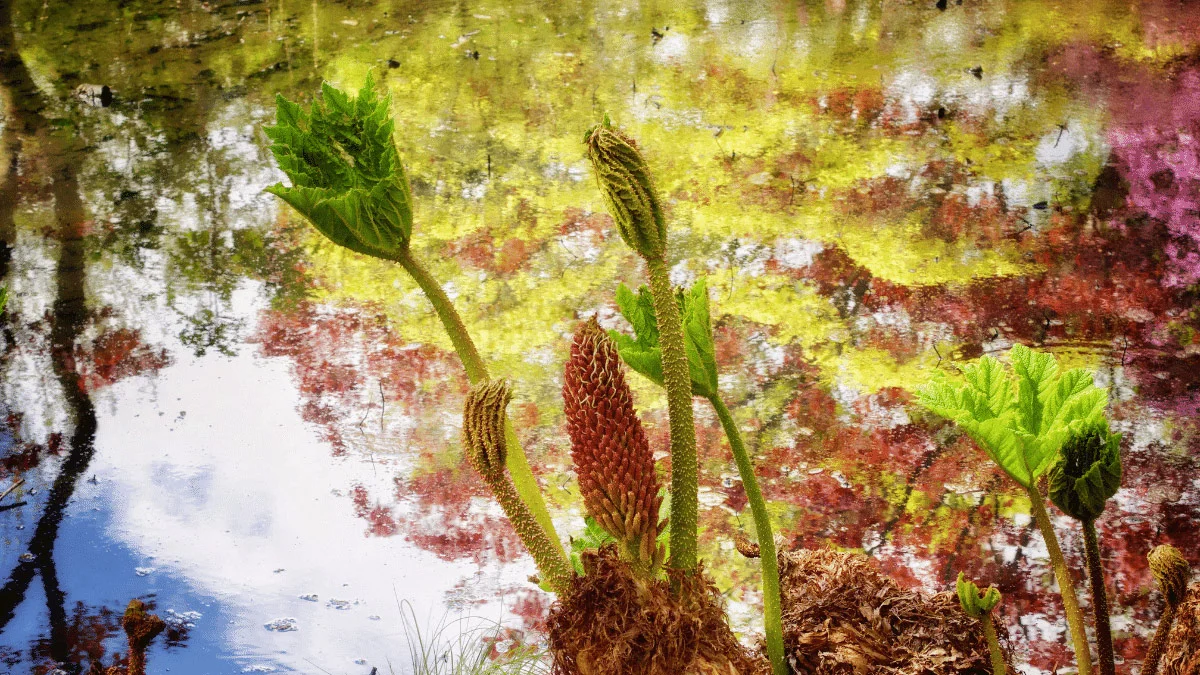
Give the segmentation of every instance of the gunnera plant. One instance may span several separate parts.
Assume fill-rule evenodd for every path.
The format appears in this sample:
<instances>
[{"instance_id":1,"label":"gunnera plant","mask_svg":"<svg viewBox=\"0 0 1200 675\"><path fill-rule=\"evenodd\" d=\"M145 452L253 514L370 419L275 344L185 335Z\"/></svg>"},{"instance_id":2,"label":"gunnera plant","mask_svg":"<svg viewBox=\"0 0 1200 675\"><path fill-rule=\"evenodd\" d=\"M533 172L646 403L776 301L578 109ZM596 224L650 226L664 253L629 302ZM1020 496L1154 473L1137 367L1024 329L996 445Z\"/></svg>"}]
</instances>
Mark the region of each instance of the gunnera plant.
<instances>
[{"instance_id":1,"label":"gunnera plant","mask_svg":"<svg viewBox=\"0 0 1200 675\"><path fill-rule=\"evenodd\" d=\"M645 432L633 408L632 394L624 377L617 351L609 337L593 318L581 324L575 335L564 373L563 399L571 450L585 507L592 518L618 542L622 558L630 563L639 574L651 578L662 565L665 551L658 541L658 534L666 529L667 521L659 519L662 497L653 457Z\"/></svg>"},{"instance_id":2,"label":"gunnera plant","mask_svg":"<svg viewBox=\"0 0 1200 675\"><path fill-rule=\"evenodd\" d=\"M92 662L89 671L89 675L146 675L146 653L153 640L167 628L166 623L159 616L149 613L147 605L140 600L134 599L129 602L121 621L122 627L126 635L129 649L126 666L123 668L116 664L105 669L98 660Z\"/></svg>"},{"instance_id":3,"label":"gunnera plant","mask_svg":"<svg viewBox=\"0 0 1200 675\"><path fill-rule=\"evenodd\" d=\"M962 369L962 382L940 375L918 393L919 402L935 413L952 420L970 436L1028 495L1032 515L1045 541L1062 599L1080 675L1092 675L1092 664L1085 624L1072 577L1037 484L1057 459L1061 448L1072 437L1105 422L1107 393L1094 385L1091 374L1080 369L1061 372L1053 355L1035 352L1018 344L1009 353L1011 370L987 355Z\"/></svg>"},{"instance_id":4,"label":"gunnera plant","mask_svg":"<svg viewBox=\"0 0 1200 675\"><path fill-rule=\"evenodd\" d=\"M539 526L528 507L519 497L506 472L507 439L505 431L506 409L511 397L511 391L504 380L494 380L476 384L471 389L464 404L463 421L464 453L501 505L506 515L534 560L550 588L560 594L566 591L574 573L560 545L550 539L545 530Z\"/></svg>"},{"instance_id":5,"label":"gunnera plant","mask_svg":"<svg viewBox=\"0 0 1200 675\"><path fill-rule=\"evenodd\" d=\"M1049 471L1048 482L1050 499L1060 510L1081 523L1084 535L1085 555L1092 595L1096 634L1101 672L1105 675L1115 675L1115 664L1109 616L1109 608L1100 549L1095 522L1102 513L1108 500L1119 490L1121 479L1120 434L1110 433L1107 421L1098 421L1071 434L1060 450L1058 459Z\"/></svg>"},{"instance_id":6,"label":"gunnera plant","mask_svg":"<svg viewBox=\"0 0 1200 675\"><path fill-rule=\"evenodd\" d=\"M414 280L434 308L472 384L489 380L489 372L457 311L440 284L416 257L410 247L413 231L413 204L408 179L393 139L394 124L390 112L390 96L379 97L370 76L356 96L349 95L328 84L322 84L321 94L306 112L301 106L278 95L276 125L264 127L274 157L293 185L276 184L266 189L287 202L331 242L355 252L398 263ZM525 454L508 420L504 422L507 467L516 491L550 541L557 542L555 529ZM556 571L542 569L543 576L554 577Z\"/></svg>"},{"instance_id":7,"label":"gunnera plant","mask_svg":"<svg viewBox=\"0 0 1200 675\"><path fill-rule=\"evenodd\" d=\"M754 556L761 559L766 647L775 675L787 675L782 636L780 584L773 529L751 460L734 417L720 394L706 280L701 276L689 290L680 289L676 296L682 318L692 393L709 401L722 425L731 449L752 512L758 544ZM643 286L635 293L621 283L616 291L616 301L621 313L634 329L634 337L611 331L622 359L634 370L660 386L664 384L660 340L654 305L649 290Z\"/></svg>"},{"instance_id":8,"label":"gunnera plant","mask_svg":"<svg viewBox=\"0 0 1200 675\"><path fill-rule=\"evenodd\" d=\"M675 570L691 571L697 566L698 469L689 369L680 314L669 279L665 217L646 162L633 139L613 127L606 114L603 122L586 132L584 141L600 190L622 238L645 261L660 334L663 381L667 394L670 431L671 475L670 504L671 516L669 565Z\"/></svg>"},{"instance_id":9,"label":"gunnera plant","mask_svg":"<svg viewBox=\"0 0 1200 675\"><path fill-rule=\"evenodd\" d=\"M671 570L666 581L657 574L664 552L657 535L667 524L657 518L662 499L651 449L636 413L615 344L593 318L581 324L575 334L564 375L563 396L572 456L587 512L616 541L595 551L583 551L581 559L584 575L573 580L570 589L552 609L548 622L551 647L557 673L586 675L604 673L696 673L760 673L764 664L740 646L726 623L719 594L699 568L690 572Z\"/></svg>"},{"instance_id":10,"label":"gunnera plant","mask_svg":"<svg viewBox=\"0 0 1200 675\"><path fill-rule=\"evenodd\" d=\"M967 579L964 573L960 572L956 584L956 590L962 609L968 615L981 621L988 646L992 670L992 675L1005 675L1006 665L991 612L1001 602L1001 593L992 585L985 591L981 591L975 583Z\"/></svg>"}]
</instances>

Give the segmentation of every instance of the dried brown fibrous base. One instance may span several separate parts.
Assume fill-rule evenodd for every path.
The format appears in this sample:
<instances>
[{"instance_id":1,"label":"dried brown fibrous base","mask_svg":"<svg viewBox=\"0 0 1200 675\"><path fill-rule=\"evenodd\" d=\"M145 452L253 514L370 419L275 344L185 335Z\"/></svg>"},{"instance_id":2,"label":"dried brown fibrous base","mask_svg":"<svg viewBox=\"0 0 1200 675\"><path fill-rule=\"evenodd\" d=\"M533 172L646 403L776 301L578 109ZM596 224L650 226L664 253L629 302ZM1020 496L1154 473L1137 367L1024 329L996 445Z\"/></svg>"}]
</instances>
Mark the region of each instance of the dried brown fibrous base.
<instances>
[{"instance_id":1,"label":"dried brown fibrous base","mask_svg":"<svg viewBox=\"0 0 1200 675\"><path fill-rule=\"evenodd\" d=\"M1200 675L1200 584L1191 584L1183 603L1178 608L1175 622L1168 637L1166 650L1161 663L1159 672L1165 675Z\"/></svg>"},{"instance_id":2,"label":"dried brown fibrous base","mask_svg":"<svg viewBox=\"0 0 1200 675\"><path fill-rule=\"evenodd\" d=\"M859 675L885 673L891 675L990 674L989 654L981 623L963 612L955 595L943 592L931 596L900 587L894 580L881 572L867 556L824 550L803 550L779 555L782 590L783 625L785 650L794 671L819 675Z\"/></svg>"},{"instance_id":3,"label":"dried brown fibrous base","mask_svg":"<svg viewBox=\"0 0 1200 675\"><path fill-rule=\"evenodd\" d=\"M701 571L673 576L680 589L673 594L667 581L639 578L626 562L619 560L615 547L610 546L583 555L586 575L575 579L569 592L552 607L548 619L549 641L554 660L554 672L558 675L766 675L771 671L765 659L742 646L728 626L718 590Z\"/></svg>"}]
</instances>

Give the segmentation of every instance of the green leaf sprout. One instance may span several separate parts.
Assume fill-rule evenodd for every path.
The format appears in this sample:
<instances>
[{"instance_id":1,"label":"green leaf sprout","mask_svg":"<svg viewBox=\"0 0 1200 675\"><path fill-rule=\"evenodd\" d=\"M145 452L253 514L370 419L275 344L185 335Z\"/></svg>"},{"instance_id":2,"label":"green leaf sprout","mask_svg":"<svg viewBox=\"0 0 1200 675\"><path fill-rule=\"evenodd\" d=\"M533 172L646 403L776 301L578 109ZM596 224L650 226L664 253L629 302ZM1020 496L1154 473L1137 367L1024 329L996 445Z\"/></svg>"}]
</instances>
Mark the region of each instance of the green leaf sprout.
<instances>
[{"instance_id":1,"label":"green leaf sprout","mask_svg":"<svg viewBox=\"0 0 1200 675\"><path fill-rule=\"evenodd\" d=\"M321 233L340 246L374 257L391 258L407 248L412 230L411 190L392 137L394 124L389 113L390 96L377 97L371 77L354 98L325 83L320 97L307 112L281 95L277 97L277 124L263 129L272 142L271 150L279 165L293 183L292 188L279 184L266 188L304 215Z\"/></svg>"}]
</instances>

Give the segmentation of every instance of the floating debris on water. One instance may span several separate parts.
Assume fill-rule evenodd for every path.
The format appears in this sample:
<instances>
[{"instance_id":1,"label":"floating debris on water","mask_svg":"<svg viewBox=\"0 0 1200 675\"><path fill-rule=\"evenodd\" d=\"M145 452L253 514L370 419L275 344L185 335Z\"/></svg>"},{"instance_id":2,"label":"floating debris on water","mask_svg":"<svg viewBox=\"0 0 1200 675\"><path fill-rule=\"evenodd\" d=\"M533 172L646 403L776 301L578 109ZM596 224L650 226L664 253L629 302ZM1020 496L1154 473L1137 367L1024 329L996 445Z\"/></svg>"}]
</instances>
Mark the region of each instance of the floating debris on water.
<instances>
[{"instance_id":1,"label":"floating debris on water","mask_svg":"<svg viewBox=\"0 0 1200 675\"><path fill-rule=\"evenodd\" d=\"M283 618L278 618L268 622L264 626L267 630L275 632L289 632L298 630L298 621L294 618L287 617Z\"/></svg>"},{"instance_id":2,"label":"floating debris on water","mask_svg":"<svg viewBox=\"0 0 1200 675\"><path fill-rule=\"evenodd\" d=\"M195 628L195 622L202 618L202 613L195 611L190 611L178 612L173 609L167 609L162 618L169 625L176 628Z\"/></svg>"},{"instance_id":3,"label":"floating debris on water","mask_svg":"<svg viewBox=\"0 0 1200 675\"><path fill-rule=\"evenodd\" d=\"M135 567L134 571L135 575L141 577L145 577L155 572L157 568L149 567Z\"/></svg>"},{"instance_id":4,"label":"floating debris on water","mask_svg":"<svg viewBox=\"0 0 1200 675\"><path fill-rule=\"evenodd\" d=\"M298 595L299 599L312 602L318 602L320 597L315 593L307 593L299 596Z\"/></svg>"},{"instance_id":5,"label":"floating debris on water","mask_svg":"<svg viewBox=\"0 0 1200 675\"><path fill-rule=\"evenodd\" d=\"M31 553L27 552L20 555L18 559L22 562L30 562L36 559L36 556Z\"/></svg>"},{"instance_id":6,"label":"floating debris on water","mask_svg":"<svg viewBox=\"0 0 1200 675\"><path fill-rule=\"evenodd\" d=\"M358 601L352 601L336 599L330 599L326 604L326 606L337 610L348 610L358 603Z\"/></svg>"}]
</instances>

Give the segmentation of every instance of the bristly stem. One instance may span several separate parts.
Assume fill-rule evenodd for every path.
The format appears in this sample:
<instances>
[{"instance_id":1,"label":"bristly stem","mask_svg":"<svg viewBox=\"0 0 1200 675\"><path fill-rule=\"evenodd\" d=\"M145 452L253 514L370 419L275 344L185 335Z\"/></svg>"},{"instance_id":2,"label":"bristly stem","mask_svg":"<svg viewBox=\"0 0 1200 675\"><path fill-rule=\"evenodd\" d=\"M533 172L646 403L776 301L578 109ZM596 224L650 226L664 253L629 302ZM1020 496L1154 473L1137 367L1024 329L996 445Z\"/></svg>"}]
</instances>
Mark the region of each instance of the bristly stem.
<instances>
[{"instance_id":1,"label":"bristly stem","mask_svg":"<svg viewBox=\"0 0 1200 675\"><path fill-rule=\"evenodd\" d=\"M1091 591L1101 675L1115 675L1115 663L1111 632L1109 611L1099 546L1094 520L1082 520L1085 544L1085 554Z\"/></svg>"},{"instance_id":2,"label":"bristly stem","mask_svg":"<svg viewBox=\"0 0 1200 675\"><path fill-rule=\"evenodd\" d=\"M433 306L465 369L469 383L473 384L489 379L488 369L482 360L459 315L442 287L421 263L413 257L410 251L405 250L393 257L417 283Z\"/></svg>"},{"instance_id":3,"label":"bristly stem","mask_svg":"<svg viewBox=\"0 0 1200 675\"><path fill-rule=\"evenodd\" d=\"M754 519L762 567L762 583L764 602L764 624L768 655L775 675L787 675L788 669L784 659L781 613L781 590L774 536L764 500L755 475L751 461L735 421L718 393L714 393L708 398L722 424L730 445Z\"/></svg>"},{"instance_id":4,"label":"bristly stem","mask_svg":"<svg viewBox=\"0 0 1200 675\"><path fill-rule=\"evenodd\" d=\"M440 284L412 254L409 250L405 249L393 257L417 283L434 308L463 365L470 383L489 380L488 368L481 358L460 316ZM539 487L529 465L528 460L510 422L506 418L505 431L508 450L506 454L506 465L517 493L546 533L551 542L560 542Z\"/></svg>"},{"instance_id":5,"label":"bristly stem","mask_svg":"<svg viewBox=\"0 0 1200 675\"><path fill-rule=\"evenodd\" d=\"M996 628L990 612L985 612L981 619L986 640L988 644L992 670L992 675L1005 675L1006 671L1006 664L999 643Z\"/></svg>"},{"instance_id":6,"label":"bristly stem","mask_svg":"<svg viewBox=\"0 0 1200 675\"><path fill-rule=\"evenodd\" d=\"M1059 587L1064 609L1074 648L1079 675L1092 675L1092 665L1090 649L1086 634L1084 619L1077 597L1072 578L1041 495L1035 487L1026 487L1031 503L1031 508L1034 519L1044 538Z\"/></svg>"},{"instance_id":7,"label":"bristly stem","mask_svg":"<svg viewBox=\"0 0 1200 675\"><path fill-rule=\"evenodd\" d=\"M574 570L567 558L560 543L551 539L547 532L532 518L526 502L519 497L512 484L500 473L493 475L483 474L485 482L502 507L509 520L530 553L535 559L539 572L543 575L551 590L561 596L568 591L570 582L575 575ZM511 426L506 422L506 428L511 430Z\"/></svg>"},{"instance_id":8,"label":"bristly stem","mask_svg":"<svg viewBox=\"0 0 1200 675\"><path fill-rule=\"evenodd\" d=\"M1177 610L1175 606L1167 603L1143 663L1140 675L1157 675L1159 663L1166 649L1168 637L1176 617Z\"/></svg>"},{"instance_id":9,"label":"bristly stem","mask_svg":"<svg viewBox=\"0 0 1200 675\"><path fill-rule=\"evenodd\" d=\"M692 401L691 376L685 348L680 312L670 283L666 259L646 257L651 292L658 326L662 356L663 378L667 393L670 428L671 477L670 508L670 568L689 572L697 566L698 470Z\"/></svg>"}]
</instances>

